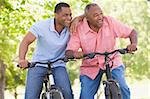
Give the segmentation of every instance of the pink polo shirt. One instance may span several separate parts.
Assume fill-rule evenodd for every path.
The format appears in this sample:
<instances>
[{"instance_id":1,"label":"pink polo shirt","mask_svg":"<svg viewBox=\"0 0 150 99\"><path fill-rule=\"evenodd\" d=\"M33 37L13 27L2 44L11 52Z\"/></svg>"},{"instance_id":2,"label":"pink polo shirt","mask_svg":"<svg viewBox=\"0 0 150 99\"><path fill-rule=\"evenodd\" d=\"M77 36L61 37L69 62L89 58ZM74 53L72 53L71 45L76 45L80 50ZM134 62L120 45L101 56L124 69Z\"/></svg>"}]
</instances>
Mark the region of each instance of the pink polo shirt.
<instances>
[{"instance_id":1,"label":"pink polo shirt","mask_svg":"<svg viewBox=\"0 0 150 99\"><path fill-rule=\"evenodd\" d=\"M78 51L80 47L82 49L83 53L88 54L86 53L96 52L100 52L102 53L107 51L108 52L115 50L116 38L125 38L129 37L130 33L131 33L132 29L116 20L114 18L107 16L109 17L104 17L103 24L102 26L97 33L90 29L90 27L89 27L86 19L79 23L77 29L77 33L74 33L72 34L68 44L67 49L68 50ZM96 56L95 58L91 59L82 60L82 64L80 67L80 75L85 75L93 79L96 77L100 69L104 69L104 57L102 56ZM112 69L113 69L123 64L121 60L121 58L120 54L117 54L109 56L111 57L113 62L113 66ZM110 64L112 63L111 61Z\"/></svg>"}]
</instances>

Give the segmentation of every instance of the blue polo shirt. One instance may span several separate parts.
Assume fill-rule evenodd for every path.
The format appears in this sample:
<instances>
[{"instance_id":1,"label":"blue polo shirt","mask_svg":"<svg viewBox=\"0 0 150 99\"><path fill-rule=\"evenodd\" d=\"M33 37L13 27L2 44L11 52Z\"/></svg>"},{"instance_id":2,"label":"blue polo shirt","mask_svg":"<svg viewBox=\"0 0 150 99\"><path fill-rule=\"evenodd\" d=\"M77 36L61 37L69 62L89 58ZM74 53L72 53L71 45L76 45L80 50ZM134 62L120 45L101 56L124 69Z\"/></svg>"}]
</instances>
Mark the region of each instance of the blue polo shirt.
<instances>
[{"instance_id":1,"label":"blue polo shirt","mask_svg":"<svg viewBox=\"0 0 150 99\"><path fill-rule=\"evenodd\" d=\"M67 47L67 43L69 39L69 33L70 35L68 28L65 27L60 34L55 30L54 23L54 19L46 19L48 20L43 20L36 23L31 27L29 31L33 33L36 37L36 47L32 58L32 62L40 61L41 62L51 61L55 61L56 59L64 57L66 48ZM52 65L52 67L65 66L66 64L64 62L60 61L57 62ZM38 64L36 65L43 66L45 67L45 65Z\"/></svg>"}]
</instances>

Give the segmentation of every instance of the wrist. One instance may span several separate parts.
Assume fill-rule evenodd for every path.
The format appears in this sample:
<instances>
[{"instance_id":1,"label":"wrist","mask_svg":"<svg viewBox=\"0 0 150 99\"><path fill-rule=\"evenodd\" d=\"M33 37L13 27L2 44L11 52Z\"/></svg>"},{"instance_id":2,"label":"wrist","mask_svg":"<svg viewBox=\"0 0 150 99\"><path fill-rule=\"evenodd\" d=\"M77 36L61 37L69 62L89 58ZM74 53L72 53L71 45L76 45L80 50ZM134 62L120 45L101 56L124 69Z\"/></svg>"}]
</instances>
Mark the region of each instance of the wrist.
<instances>
[{"instance_id":1,"label":"wrist","mask_svg":"<svg viewBox=\"0 0 150 99\"><path fill-rule=\"evenodd\" d=\"M26 61L26 59L22 59L24 58L18 60L21 62L22 61Z\"/></svg>"},{"instance_id":2,"label":"wrist","mask_svg":"<svg viewBox=\"0 0 150 99\"><path fill-rule=\"evenodd\" d=\"M137 46L137 43L132 43L131 45Z\"/></svg>"}]
</instances>

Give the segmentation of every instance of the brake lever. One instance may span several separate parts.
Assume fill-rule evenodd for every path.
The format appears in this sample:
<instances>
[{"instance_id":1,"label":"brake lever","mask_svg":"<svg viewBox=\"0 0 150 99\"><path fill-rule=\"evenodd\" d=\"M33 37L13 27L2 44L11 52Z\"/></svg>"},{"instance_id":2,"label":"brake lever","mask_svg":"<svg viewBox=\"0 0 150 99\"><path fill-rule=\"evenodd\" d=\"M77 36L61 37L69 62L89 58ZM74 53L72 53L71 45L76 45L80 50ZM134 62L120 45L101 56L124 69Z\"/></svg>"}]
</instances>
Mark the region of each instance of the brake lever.
<instances>
[{"instance_id":1,"label":"brake lever","mask_svg":"<svg viewBox=\"0 0 150 99\"><path fill-rule=\"evenodd\" d=\"M137 49L137 47L135 51L129 52L130 51L126 48L124 49L128 52L125 53L133 54L134 54L134 53Z\"/></svg>"},{"instance_id":2,"label":"brake lever","mask_svg":"<svg viewBox=\"0 0 150 99\"><path fill-rule=\"evenodd\" d=\"M26 68L31 67L33 67L34 64L35 66L35 64L28 62L28 67ZM20 66L18 63L17 65L18 69Z\"/></svg>"}]
</instances>

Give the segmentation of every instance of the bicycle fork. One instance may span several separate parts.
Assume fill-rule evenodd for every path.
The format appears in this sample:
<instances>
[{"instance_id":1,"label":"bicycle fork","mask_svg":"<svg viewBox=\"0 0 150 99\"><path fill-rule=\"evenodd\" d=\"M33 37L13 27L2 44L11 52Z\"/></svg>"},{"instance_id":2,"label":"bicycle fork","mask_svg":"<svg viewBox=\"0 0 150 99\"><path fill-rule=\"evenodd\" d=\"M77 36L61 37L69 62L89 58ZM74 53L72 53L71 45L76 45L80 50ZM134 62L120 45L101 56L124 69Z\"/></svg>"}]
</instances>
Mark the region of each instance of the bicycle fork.
<instances>
[{"instance_id":1,"label":"bicycle fork","mask_svg":"<svg viewBox=\"0 0 150 99\"><path fill-rule=\"evenodd\" d=\"M116 81L112 79L111 70L110 71L111 67L110 69L109 64L108 62L104 63L107 65L105 65L106 67L106 71L105 71L107 79L106 81L103 81L103 84L105 88L105 95L106 99L121 99L121 92L118 84L117 81Z\"/></svg>"},{"instance_id":2,"label":"bicycle fork","mask_svg":"<svg viewBox=\"0 0 150 99\"><path fill-rule=\"evenodd\" d=\"M52 96L51 97L52 93L51 95L50 92L51 86L55 85L54 80L54 78L51 70L48 70L48 75L47 76L48 80L45 86L46 86L46 93L47 99L53 99L51 98Z\"/></svg>"}]
</instances>

